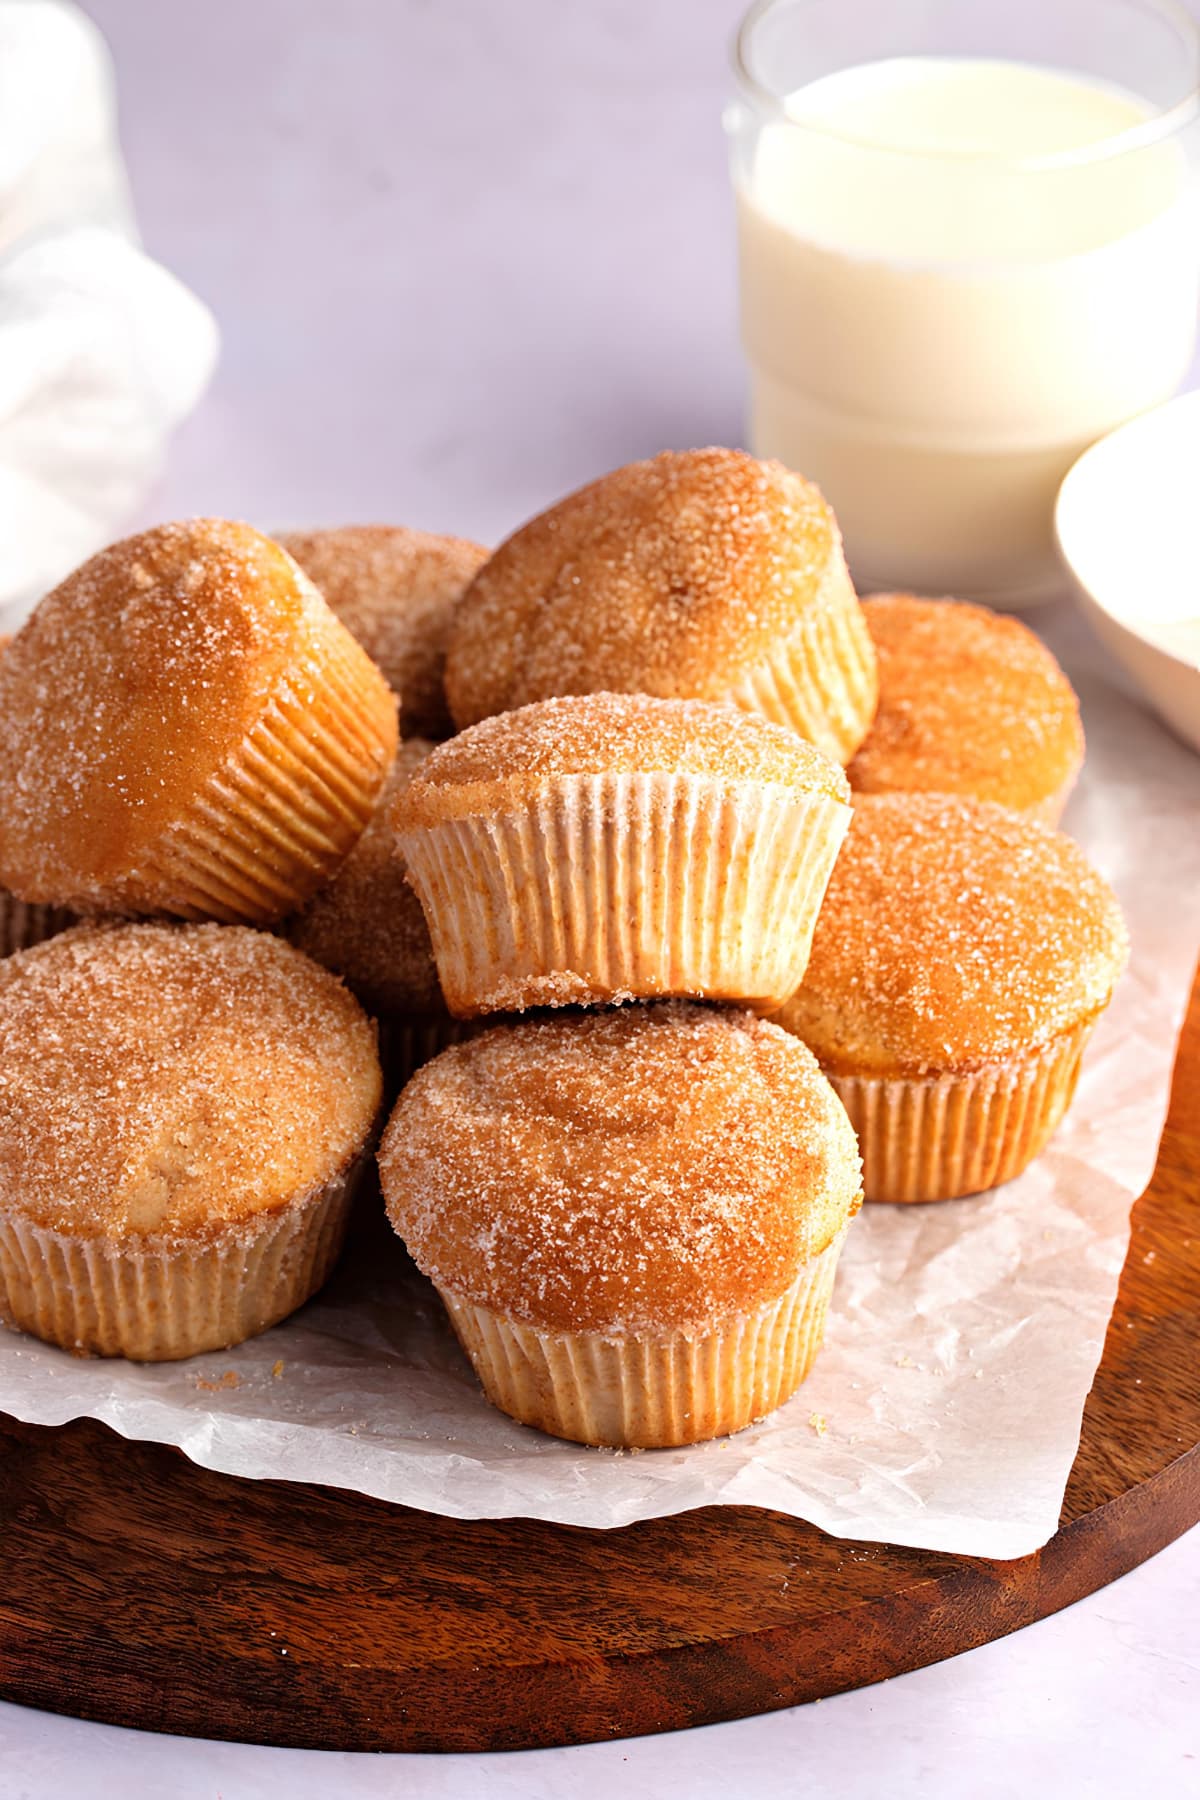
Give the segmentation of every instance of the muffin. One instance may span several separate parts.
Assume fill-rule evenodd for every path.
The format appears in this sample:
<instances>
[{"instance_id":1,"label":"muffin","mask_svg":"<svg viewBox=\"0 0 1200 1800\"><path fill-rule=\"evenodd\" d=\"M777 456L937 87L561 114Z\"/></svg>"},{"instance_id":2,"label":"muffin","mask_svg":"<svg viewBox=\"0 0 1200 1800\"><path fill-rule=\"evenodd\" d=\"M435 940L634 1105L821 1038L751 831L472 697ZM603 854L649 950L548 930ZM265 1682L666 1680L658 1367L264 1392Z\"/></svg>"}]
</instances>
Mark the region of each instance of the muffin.
<instances>
[{"instance_id":1,"label":"muffin","mask_svg":"<svg viewBox=\"0 0 1200 1800\"><path fill-rule=\"evenodd\" d=\"M486 561L456 614L445 670L450 709L460 729L491 715L548 697L605 690L729 702L790 727L844 763L866 735L878 695L874 653L849 577L834 516L816 488L777 463L757 461L739 450L707 449L662 455L619 469L570 496L517 531Z\"/></svg>"},{"instance_id":2,"label":"muffin","mask_svg":"<svg viewBox=\"0 0 1200 1800\"><path fill-rule=\"evenodd\" d=\"M277 938L240 928L140 923L76 929L0 963L0 1320L75 1352L165 1361L235 1344L291 1313L325 1281L340 1248L354 1182L367 1155L382 1094L373 1029L343 985Z\"/></svg>"},{"instance_id":3,"label":"muffin","mask_svg":"<svg viewBox=\"0 0 1200 1800\"><path fill-rule=\"evenodd\" d=\"M682 994L779 1004L803 975L817 910L850 818L845 774L826 755L785 728L722 705L633 695L594 694L546 701L485 721L439 747L419 766L393 808L393 823L429 925L445 1001L455 1015Z\"/></svg>"},{"instance_id":4,"label":"muffin","mask_svg":"<svg viewBox=\"0 0 1200 1800\"><path fill-rule=\"evenodd\" d=\"M875 646L879 670L879 701L874 723L847 770L852 789L865 793L939 791L993 802L1055 825L1083 762L1085 748L1077 698L1059 664L1037 636L1017 620L972 604L884 593L864 601L863 612Z\"/></svg>"},{"instance_id":5,"label":"muffin","mask_svg":"<svg viewBox=\"0 0 1200 1800\"><path fill-rule=\"evenodd\" d=\"M281 534L278 540L320 590L327 602L371 658L400 699L400 720L404 735L440 739L454 731L442 684L446 647L456 608L469 582L488 557L488 550L468 540L377 524Z\"/></svg>"},{"instance_id":6,"label":"muffin","mask_svg":"<svg viewBox=\"0 0 1200 1800\"><path fill-rule=\"evenodd\" d=\"M390 824L390 807L433 745L415 737L401 745L374 818L330 883L282 927L295 947L339 976L381 1025L384 1060L391 1081L400 1086L422 1062L462 1036L466 1027L451 1016L442 996L428 928Z\"/></svg>"},{"instance_id":7,"label":"muffin","mask_svg":"<svg viewBox=\"0 0 1200 1800\"><path fill-rule=\"evenodd\" d=\"M0 881L23 900L80 909L269 923L302 904L337 868L369 820L397 743L395 701L378 671L285 552L243 524L200 520L157 528L103 550L44 600L0 660L0 756L8 778L0 789Z\"/></svg>"},{"instance_id":8,"label":"muffin","mask_svg":"<svg viewBox=\"0 0 1200 1800\"><path fill-rule=\"evenodd\" d=\"M1070 838L992 804L939 795L862 797L829 885L803 984L777 1017L812 1048L840 1096L859 1135L868 1200L934 1201L972 1193L1014 1178L1044 1146L1071 1102L1084 1046L1125 965L1128 943L1120 909L1109 887Z\"/></svg>"},{"instance_id":9,"label":"muffin","mask_svg":"<svg viewBox=\"0 0 1200 1800\"><path fill-rule=\"evenodd\" d=\"M432 1279L491 1402L513 1417L552 1434L590 1444L641 1447L684 1444L738 1430L782 1403L805 1377L819 1349L838 1256L849 1220L860 1204L859 1161L847 1117L810 1054L786 1033L748 1013L675 1003L498 1026L441 1055L416 1074L393 1113L380 1149L380 1175L389 1217L422 1271Z\"/></svg>"}]
</instances>

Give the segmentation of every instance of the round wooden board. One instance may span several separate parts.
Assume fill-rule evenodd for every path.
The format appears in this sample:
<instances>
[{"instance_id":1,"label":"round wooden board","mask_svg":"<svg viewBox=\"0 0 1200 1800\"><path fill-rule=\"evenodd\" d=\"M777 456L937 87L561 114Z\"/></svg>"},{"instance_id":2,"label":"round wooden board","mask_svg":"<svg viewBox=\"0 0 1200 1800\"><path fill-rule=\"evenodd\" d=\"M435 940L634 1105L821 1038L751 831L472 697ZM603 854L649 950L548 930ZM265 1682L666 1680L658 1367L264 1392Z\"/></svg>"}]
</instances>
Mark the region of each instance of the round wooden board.
<instances>
[{"instance_id":1,"label":"round wooden board","mask_svg":"<svg viewBox=\"0 0 1200 1800\"><path fill-rule=\"evenodd\" d=\"M581 1742L688 1727L813 1700L953 1655L1036 1620L1113 1580L1200 1520L1200 977L1179 1048L1170 1113L1152 1183L1134 1211L1132 1241L1057 1534L1040 1552L1010 1564L835 1540L796 1520L750 1508L714 1508L604 1533L519 1521L464 1523L314 1487L237 1480L203 1471L170 1448L126 1441L87 1420L52 1431L0 1419L0 1694L26 1704L145 1729L300 1746L368 1750L483 1750Z\"/></svg>"}]
</instances>

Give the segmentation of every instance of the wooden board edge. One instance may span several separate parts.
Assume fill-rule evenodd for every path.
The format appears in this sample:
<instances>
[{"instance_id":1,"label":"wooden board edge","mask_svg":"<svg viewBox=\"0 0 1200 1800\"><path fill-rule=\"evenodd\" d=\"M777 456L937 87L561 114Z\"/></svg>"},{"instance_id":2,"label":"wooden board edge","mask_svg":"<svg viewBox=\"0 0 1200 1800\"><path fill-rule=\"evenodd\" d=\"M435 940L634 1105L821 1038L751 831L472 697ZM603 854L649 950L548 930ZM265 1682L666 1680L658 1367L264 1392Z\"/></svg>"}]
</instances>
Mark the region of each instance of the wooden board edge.
<instances>
[{"instance_id":1,"label":"wooden board edge","mask_svg":"<svg viewBox=\"0 0 1200 1800\"><path fill-rule=\"evenodd\" d=\"M472 1752L560 1746L687 1729L808 1703L946 1660L1048 1617L1132 1570L1200 1521L1200 1444L1177 1458L1159 1476L1065 1526L1039 1551L1010 1563L954 1558L938 1575L916 1578L886 1597L890 1628L883 1638L875 1620L870 1629L877 1660L863 1672L859 1614L877 1604L869 1601L816 1619L699 1643L602 1658L542 1660L453 1675L461 1704L457 1729L426 1728L405 1688L405 1671L380 1668L360 1671L377 1722L368 1739L329 1728L314 1732L301 1712L292 1731L277 1729L300 1669L281 1662L265 1709L260 1668L254 1674L259 1706L247 1705L232 1684L223 1694L193 1695L184 1684L166 1696L159 1672L137 1673L122 1656L114 1664L102 1630L66 1646L53 1633L8 1626L0 1669L0 1696L18 1704L98 1722L176 1735L307 1749L412 1752ZM502 1727L474 1722L504 1716L506 1691L535 1679L540 1723ZM109 1667L102 1700L92 1699L87 1683Z\"/></svg>"}]
</instances>

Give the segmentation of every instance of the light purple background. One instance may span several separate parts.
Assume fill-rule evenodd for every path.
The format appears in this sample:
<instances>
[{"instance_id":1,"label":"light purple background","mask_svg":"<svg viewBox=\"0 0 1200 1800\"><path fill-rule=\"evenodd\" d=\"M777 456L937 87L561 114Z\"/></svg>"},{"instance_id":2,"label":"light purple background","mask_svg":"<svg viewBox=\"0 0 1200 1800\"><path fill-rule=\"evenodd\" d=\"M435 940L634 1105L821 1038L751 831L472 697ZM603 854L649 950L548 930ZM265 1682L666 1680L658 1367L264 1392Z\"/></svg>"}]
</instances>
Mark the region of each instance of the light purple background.
<instances>
[{"instance_id":1,"label":"light purple background","mask_svg":"<svg viewBox=\"0 0 1200 1800\"><path fill-rule=\"evenodd\" d=\"M86 8L107 33L118 65L124 140L147 246L213 305L225 334L222 364L209 400L180 434L146 518L213 511L271 524L388 519L494 539L542 504L604 468L666 446L738 439L741 407L729 201L719 120L727 89L726 46L741 7L725 0L329 0L92 0ZM1200 1790L1200 1532L1060 1617L955 1661L813 1707L679 1736L498 1758L331 1757L144 1737L0 1705L0 1794L31 1800L290 1796L630 1796L838 1796L838 1800L981 1800L1052 1791L1065 1800L1153 1791L1166 1799Z\"/></svg>"},{"instance_id":2,"label":"light purple background","mask_svg":"<svg viewBox=\"0 0 1200 1800\"><path fill-rule=\"evenodd\" d=\"M729 201L720 115L727 88L726 47L739 7L710 0L604 0L598 3L345 0L323 5L271 0L186 6L100 0L87 8L109 35L121 81L123 130L146 244L212 304L225 334L222 363L206 411L181 433L155 509L309 521L391 518L494 540L535 509L602 469L667 446L738 440L741 407Z\"/></svg>"}]
</instances>

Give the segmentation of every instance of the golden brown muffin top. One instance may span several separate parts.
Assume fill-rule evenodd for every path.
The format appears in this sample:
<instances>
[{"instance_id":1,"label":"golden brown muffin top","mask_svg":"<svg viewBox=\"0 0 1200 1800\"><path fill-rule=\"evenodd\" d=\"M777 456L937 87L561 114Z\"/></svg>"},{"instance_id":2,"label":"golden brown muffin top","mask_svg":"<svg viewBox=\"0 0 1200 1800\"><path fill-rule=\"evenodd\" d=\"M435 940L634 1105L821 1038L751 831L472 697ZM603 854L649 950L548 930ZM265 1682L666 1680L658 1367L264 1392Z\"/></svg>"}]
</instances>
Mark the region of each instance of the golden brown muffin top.
<instances>
[{"instance_id":1,"label":"golden brown muffin top","mask_svg":"<svg viewBox=\"0 0 1200 1800\"><path fill-rule=\"evenodd\" d=\"M439 739L451 734L453 726L445 699L443 677L446 649L455 611L469 582L489 556L486 548L468 540L393 526L367 525L284 533L278 539L322 593L327 602L374 661L401 700L401 727L404 735Z\"/></svg>"},{"instance_id":2,"label":"golden brown muffin top","mask_svg":"<svg viewBox=\"0 0 1200 1800\"><path fill-rule=\"evenodd\" d=\"M804 982L776 1018L808 1043L824 1065L843 1073L910 1073L967 1069L1037 1049L1104 1008L1127 959L1127 936L1120 908L1108 885L1071 838L992 804L944 795L856 796L854 817L827 889Z\"/></svg>"},{"instance_id":3,"label":"golden brown muffin top","mask_svg":"<svg viewBox=\"0 0 1200 1800\"><path fill-rule=\"evenodd\" d=\"M824 1250L860 1204L860 1165L854 1132L814 1060L793 1037L745 1012L672 1002L496 1028L445 1052L417 1073L397 1103L380 1150L380 1171L389 1216L420 1268L442 1288L484 1307L546 1329L624 1334L710 1330L721 1321L768 1303L786 1290L804 1262Z\"/></svg>"},{"instance_id":4,"label":"golden brown muffin top","mask_svg":"<svg viewBox=\"0 0 1200 1800\"><path fill-rule=\"evenodd\" d=\"M703 701L663 699L641 695L598 693L547 700L485 720L435 749L421 765L393 808L393 821L401 831L460 817L501 810L545 783L562 777L667 773L729 781L781 784L848 803L849 789L843 771L826 754L785 727L728 706Z\"/></svg>"},{"instance_id":5,"label":"golden brown muffin top","mask_svg":"<svg viewBox=\"0 0 1200 1800\"><path fill-rule=\"evenodd\" d=\"M367 1139L382 1098L374 1029L341 983L278 938L239 927L140 924L79 928L0 962L0 1213L83 1237L193 1240L297 1202L347 1169Z\"/></svg>"},{"instance_id":6,"label":"golden brown muffin top","mask_svg":"<svg viewBox=\"0 0 1200 1800\"><path fill-rule=\"evenodd\" d=\"M906 594L882 594L864 601L864 614L876 648L880 677L880 697L874 725L847 770L853 789L863 792L952 791L1029 813L1053 803L1074 778L1083 762L1084 742L1077 698L1060 665L1038 637L1018 620L963 602L925 599Z\"/></svg>"},{"instance_id":7,"label":"golden brown muffin top","mask_svg":"<svg viewBox=\"0 0 1200 1800\"><path fill-rule=\"evenodd\" d=\"M26 900L113 904L124 878L223 768L288 678L300 680L298 665L315 629L342 632L314 587L281 548L246 525L203 519L161 526L102 550L44 599L0 660L0 759L7 776L0 788L0 880ZM347 632L344 645L374 682L379 680Z\"/></svg>"},{"instance_id":8,"label":"golden brown muffin top","mask_svg":"<svg viewBox=\"0 0 1200 1800\"><path fill-rule=\"evenodd\" d=\"M407 878L407 866L390 824L390 807L434 745L416 737L401 744L375 816L329 885L287 923L286 935L301 951L342 977L370 1011L380 1014L438 1016L445 1011L429 933L420 903Z\"/></svg>"},{"instance_id":9,"label":"golden brown muffin top","mask_svg":"<svg viewBox=\"0 0 1200 1800\"><path fill-rule=\"evenodd\" d=\"M450 710L460 727L546 696L607 690L718 699L824 600L829 584L848 585L832 511L815 487L776 462L761 462L738 450L711 448L663 454L619 469L586 486L529 522L499 547L475 577L456 616L445 668Z\"/></svg>"}]
</instances>

